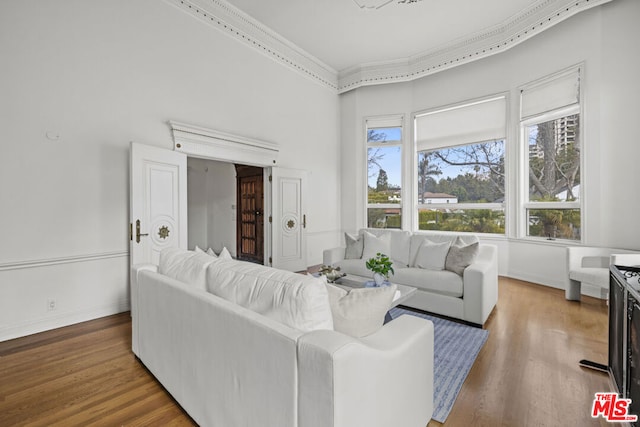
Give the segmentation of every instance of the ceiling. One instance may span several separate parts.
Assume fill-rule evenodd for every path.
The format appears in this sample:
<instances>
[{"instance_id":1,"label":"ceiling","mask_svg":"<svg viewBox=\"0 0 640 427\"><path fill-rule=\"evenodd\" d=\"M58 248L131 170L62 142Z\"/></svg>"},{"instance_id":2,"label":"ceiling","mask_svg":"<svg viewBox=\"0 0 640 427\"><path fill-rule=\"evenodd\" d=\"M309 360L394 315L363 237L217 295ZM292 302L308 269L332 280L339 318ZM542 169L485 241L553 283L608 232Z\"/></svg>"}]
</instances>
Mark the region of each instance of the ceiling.
<instances>
[{"instance_id":1,"label":"ceiling","mask_svg":"<svg viewBox=\"0 0 640 427\"><path fill-rule=\"evenodd\" d=\"M278 62L340 93L368 85L409 81L503 52L582 11L604 4L612 0L164 0Z\"/></svg>"},{"instance_id":2,"label":"ceiling","mask_svg":"<svg viewBox=\"0 0 640 427\"><path fill-rule=\"evenodd\" d=\"M468 37L480 31L492 28L527 10L540 0L422 0L411 3L400 3L396 0L390 2L379 0L379 4L387 3L378 9L360 8L357 3L364 4L363 0L226 0L236 7L339 72L354 66L408 58L425 52L432 51L453 41Z\"/></svg>"}]
</instances>

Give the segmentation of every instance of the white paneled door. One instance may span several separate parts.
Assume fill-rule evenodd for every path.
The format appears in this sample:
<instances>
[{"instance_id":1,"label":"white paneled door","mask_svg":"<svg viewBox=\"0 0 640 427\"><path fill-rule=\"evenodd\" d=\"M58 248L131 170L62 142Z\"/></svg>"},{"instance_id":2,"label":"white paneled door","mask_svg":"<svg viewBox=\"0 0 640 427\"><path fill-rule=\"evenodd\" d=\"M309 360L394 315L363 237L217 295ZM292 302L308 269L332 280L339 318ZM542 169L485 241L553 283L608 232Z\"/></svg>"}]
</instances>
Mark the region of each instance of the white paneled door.
<instances>
[{"instance_id":1,"label":"white paneled door","mask_svg":"<svg viewBox=\"0 0 640 427\"><path fill-rule=\"evenodd\" d=\"M272 267L293 271L305 271L307 267L306 229L305 196L306 171L273 167L271 171L272 221L271 227L272 235Z\"/></svg>"},{"instance_id":2,"label":"white paneled door","mask_svg":"<svg viewBox=\"0 0 640 427\"><path fill-rule=\"evenodd\" d=\"M158 264L160 250L169 247L187 248L187 158L185 154L155 147L135 143L131 143L130 200L130 254L131 264L149 263Z\"/></svg>"}]
</instances>

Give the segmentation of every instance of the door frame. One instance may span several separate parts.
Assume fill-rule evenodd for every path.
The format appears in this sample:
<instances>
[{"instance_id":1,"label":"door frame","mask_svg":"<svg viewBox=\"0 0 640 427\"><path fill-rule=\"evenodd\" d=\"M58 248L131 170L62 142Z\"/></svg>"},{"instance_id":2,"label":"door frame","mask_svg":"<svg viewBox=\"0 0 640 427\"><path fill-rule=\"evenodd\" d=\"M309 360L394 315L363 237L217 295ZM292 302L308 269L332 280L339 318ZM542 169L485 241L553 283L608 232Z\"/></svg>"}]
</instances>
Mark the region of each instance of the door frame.
<instances>
[{"instance_id":1,"label":"door frame","mask_svg":"<svg viewBox=\"0 0 640 427\"><path fill-rule=\"evenodd\" d=\"M169 121L174 141L174 150L182 152L188 156L233 163L262 167L264 171L264 209L265 215L264 238L264 265L272 265L273 249L273 223L268 221L273 215L273 197L272 184L269 178L272 174L272 167L278 167L277 161L279 153L279 145L272 142L228 133L175 121ZM306 246L304 249L306 258Z\"/></svg>"},{"instance_id":2,"label":"door frame","mask_svg":"<svg viewBox=\"0 0 640 427\"><path fill-rule=\"evenodd\" d=\"M235 163L236 179L236 257L239 259L242 252L242 219L243 213L241 196L241 187L240 183L243 178L250 178L259 179L259 183L261 184L260 193L259 209L263 212L260 214L262 225L256 234L260 237L259 244L262 250L257 252L262 256L261 261L264 265L265 245L264 231L268 224L265 224L265 215L266 211L264 205L264 190L265 186L264 181L264 168L261 167L242 165ZM258 215L256 215L256 222L260 222ZM255 240L258 244L258 239ZM268 217L266 219L268 223Z\"/></svg>"}]
</instances>

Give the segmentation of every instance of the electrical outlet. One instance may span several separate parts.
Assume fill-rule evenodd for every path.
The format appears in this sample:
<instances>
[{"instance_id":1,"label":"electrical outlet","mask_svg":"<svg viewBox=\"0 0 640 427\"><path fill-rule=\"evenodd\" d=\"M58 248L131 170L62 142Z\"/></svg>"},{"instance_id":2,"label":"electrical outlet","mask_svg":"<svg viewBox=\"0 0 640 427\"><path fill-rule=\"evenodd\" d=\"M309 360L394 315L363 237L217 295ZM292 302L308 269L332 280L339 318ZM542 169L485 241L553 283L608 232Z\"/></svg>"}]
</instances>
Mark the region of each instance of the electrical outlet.
<instances>
[{"instance_id":1,"label":"electrical outlet","mask_svg":"<svg viewBox=\"0 0 640 427\"><path fill-rule=\"evenodd\" d=\"M54 299L48 299L47 302L47 311L52 311L56 310L56 300Z\"/></svg>"}]
</instances>

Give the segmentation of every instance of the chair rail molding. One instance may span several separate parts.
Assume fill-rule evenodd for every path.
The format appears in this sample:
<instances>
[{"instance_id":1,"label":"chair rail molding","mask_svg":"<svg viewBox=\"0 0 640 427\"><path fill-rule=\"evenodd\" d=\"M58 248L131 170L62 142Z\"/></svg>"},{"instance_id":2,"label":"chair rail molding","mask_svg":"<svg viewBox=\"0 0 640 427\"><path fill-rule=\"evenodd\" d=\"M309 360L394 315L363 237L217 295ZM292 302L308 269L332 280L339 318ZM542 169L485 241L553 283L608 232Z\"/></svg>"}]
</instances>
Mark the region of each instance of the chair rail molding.
<instances>
[{"instance_id":1,"label":"chair rail molding","mask_svg":"<svg viewBox=\"0 0 640 427\"><path fill-rule=\"evenodd\" d=\"M47 266L66 264L101 260L115 258L126 257L130 256L128 251L116 251L114 252L110 252L89 254L85 254L53 258L32 260L26 260L3 263L0 264L0 272L3 271L42 267Z\"/></svg>"},{"instance_id":2,"label":"chair rail molding","mask_svg":"<svg viewBox=\"0 0 640 427\"><path fill-rule=\"evenodd\" d=\"M338 93L343 93L364 86L410 81L503 52L571 17L578 13L614 0L537 0L517 14L494 26L452 42L407 58L364 64L360 64L338 71L224 0L164 0L209 25L295 71Z\"/></svg>"}]
</instances>

